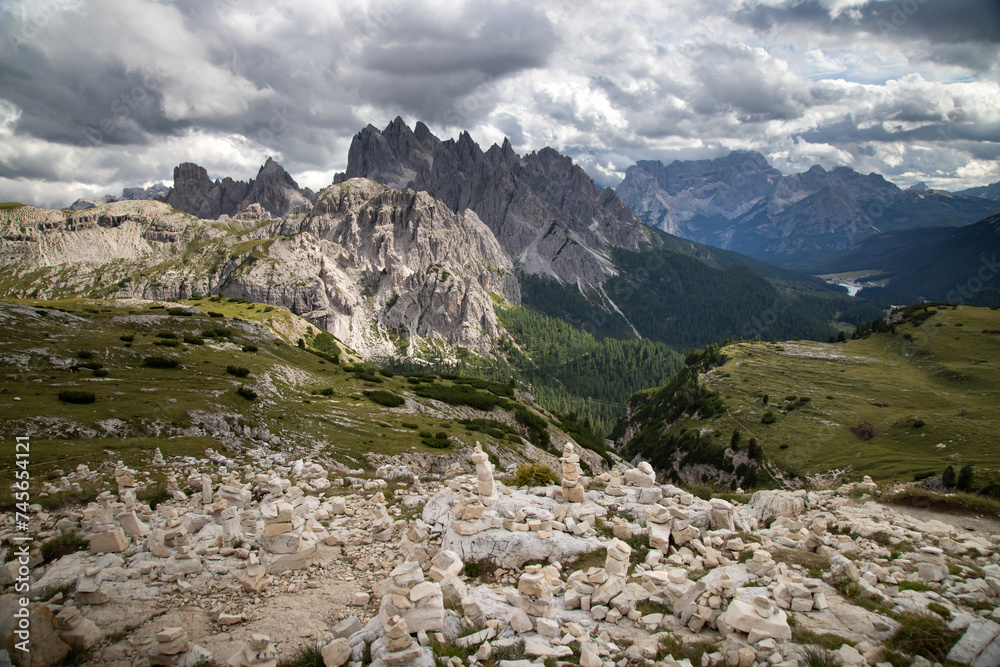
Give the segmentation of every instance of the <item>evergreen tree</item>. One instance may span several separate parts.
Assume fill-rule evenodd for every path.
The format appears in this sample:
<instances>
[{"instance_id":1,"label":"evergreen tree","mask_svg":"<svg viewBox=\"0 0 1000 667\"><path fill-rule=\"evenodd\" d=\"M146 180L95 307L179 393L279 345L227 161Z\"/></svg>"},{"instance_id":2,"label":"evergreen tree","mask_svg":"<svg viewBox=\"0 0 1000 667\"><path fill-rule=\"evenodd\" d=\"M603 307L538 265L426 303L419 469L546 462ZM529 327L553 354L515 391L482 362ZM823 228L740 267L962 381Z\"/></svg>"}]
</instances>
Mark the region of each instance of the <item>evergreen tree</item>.
<instances>
[{"instance_id":1,"label":"evergreen tree","mask_svg":"<svg viewBox=\"0 0 1000 667\"><path fill-rule=\"evenodd\" d=\"M966 492L972 492L974 488L974 467L971 465L966 465L961 468L955 485L959 491Z\"/></svg>"},{"instance_id":2,"label":"evergreen tree","mask_svg":"<svg viewBox=\"0 0 1000 667\"><path fill-rule=\"evenodd\" d=\"M942 476L942 481L943 485L947 488L954 488L956 484L956 475L953 467L949 465L946 467Z\"/></svg>"}]
</instances>

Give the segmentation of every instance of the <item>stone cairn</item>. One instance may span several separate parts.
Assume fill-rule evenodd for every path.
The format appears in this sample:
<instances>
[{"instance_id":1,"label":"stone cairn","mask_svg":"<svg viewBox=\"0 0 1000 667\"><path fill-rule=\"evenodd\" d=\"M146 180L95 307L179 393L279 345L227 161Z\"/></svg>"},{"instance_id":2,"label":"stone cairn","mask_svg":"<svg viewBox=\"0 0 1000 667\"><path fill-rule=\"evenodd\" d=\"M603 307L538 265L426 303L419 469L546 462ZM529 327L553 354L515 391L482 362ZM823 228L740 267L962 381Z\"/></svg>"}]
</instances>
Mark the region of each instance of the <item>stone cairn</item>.
<instances>
[{"instance_id":1,"label":"stone cairn","mask_svg":"<svg viewBox=\"0 0 1000 667\"><path fill-rule=\"evenodd\" d=\"M382 595L379 612L379 619L385 629L393 625L393 618L398 616L405 621L409 632L439 632L443 629L445 613L444 608L444 597L441 584L433 581L425 581L423 572L417 562L405 562L390 573L389 578L379 583L377 591ZM446 570L453 575L451 566Z\"/></svg>"},{"instance_id":2,"label":"stone cairn","mask_svg":"<svg viewBox=\"0 0 1000 667\"><path fill-rule=\"evenodd\" d=\"M495 507L499 501L499 497L495 480L494 479L494 469L493 465L489 460L488 454L482 450L481 444L477 441L471 459L476 468L477 484L477 488L480 502L486 507Z\"/></svg>"},{"instance_id":3,"label":"stone cairn","mask_svg":"<svg viewBox=\"0 0 1000 667\"><path fill-rule=\"evenodd\" d=\"M302 491L294 486L288 494L270 503L261 503L261 514L264 520L263 533L258 535L258 542L261 547L261 561L269 574L273 574L308 567L314 559L317 549L318 540L303 518L294 513L292 502L301 501Z\"/></svg>"},{"instance_id":4,"label":"stone cairn","mask_svg":"<svg viewBox=\"0 0 1000 667\"><path fill-rule=\"evenodd\" d=\"M180 627L167 627L156 634L157 645L149 649L147 656L151 666L158 667L192 667L200 663L211 662L213 656L211 652L190 642L187 631Z\"/></svg>"},{"instance_id":5,"label":"stone cairn","mask_svg":"<svg viewBox=\"0 0 1000 667\"><path fill-rule=\"evenodd\" d=\"M99 642L104 635L94 622L84 617L76 607L65 606L54 618L54 626L60 639L74 650L82 653Z\"/></svg>"},{"instance_id":6,"label":"stone cairn","mask_svg":"<svg viewBox=\"0 0 1000 667\"><path fill-rule=\"evenodd\" d=\"M567 443L563 455L560 459L562 472L562 502L581 503L585 501L585 489L581 479L582 475L580 464L580 456L575 451L572 443Z\"/></svg>"},{"instance_id":7,"label":"stone cairn","mask_svg":"<svg viewBox=\"0 0 1000 667\"><path fill-rule=\"evenodd\" d=\"M614 497L621 497L627 495L625 491L621 487L621 474L617 467L614 467L609 474L609 482L605 492L606 495Z\"/></svg>"}]
</instances>

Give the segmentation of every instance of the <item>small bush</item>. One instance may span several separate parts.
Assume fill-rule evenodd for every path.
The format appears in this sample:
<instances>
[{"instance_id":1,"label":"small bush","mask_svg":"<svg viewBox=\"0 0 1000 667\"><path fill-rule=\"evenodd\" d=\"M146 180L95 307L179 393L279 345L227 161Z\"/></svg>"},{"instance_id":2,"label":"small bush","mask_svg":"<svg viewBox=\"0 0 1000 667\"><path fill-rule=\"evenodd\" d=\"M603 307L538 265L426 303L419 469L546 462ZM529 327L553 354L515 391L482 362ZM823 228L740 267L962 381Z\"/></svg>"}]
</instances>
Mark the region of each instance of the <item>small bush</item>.
<instances>
[{"instance_id":1,"label":"small bush","mask_svg":"<svg viewBox=\"0 0 1000 667\"><path fill-rule=\"evenodd\" d=\"M131 335L122 335L121 337L120 335L120 340L124 342L133 342L135 336Z\"/></svg>"},{"instance_id":2,"label":"small bush","mask_svg":"<svg viewBox=\"0 0 1000 667\"><path fill-rule=\"evenodd\" d=\"M254 353L258 351L258 347L252 344L242 345L242 351L249 353Z\"/></svg>"},{"instance_id":3,"label":"small bush","mask_svg":"<svg viewBox=\"0 0 1000 667\"><path fill-rule=\"evenodd\" d=\"M101 362L91 361L79 365L79 367L84 368L90 370L98 370L103 368L103 364Z\"/></svg>"},{"instance_id":4,"label":"small bush","mask_svg":"<svg viewBox=\"0 0 1000 667\"><path fill-rule=\"evenodd\" d=\"M971 465L966 465L961 468L959 472L955 486L960 492L969 492L973 491L974 485L974 467Z\"/></svg>"},{"instance_id":5,"label":"small bush","mask_svg":"<svg viewBox=\"0 0 1000 667\"><path fill-rule=\"evenodd\" d=\"M167 310L168 314L173 316L188 317L192 316L194 314L185 308L181 307L173 307Z\"/></svg>"},{"instance_id":6,"label":"small bush","mask_svg":"<svg viewBox=\"0 0 1000 667\"><path fill-rule=\"evenodd\" d=\"M208 311L208 315L213 318L220 318L224 317L224 314L216 311Z\"/></svg>"},{"instance_id":7,"label":"small bush","mask_svg":"<svg viewBox=\"0 0 1000 667\"><path fill-rule=\"evenodd\" d=\"M162 339L153 341L154 345L174 348L179 347L180 341L173 339Z\"/></svg>"},{"instance_id":8,"label":"small bush","mask_svg":"<svg viewBox=\"0 0 1000 667\"><path fill-rule=\"evenodd\" d=\"M167 369L173 369L178 368L180 364L179 360L157 356L150 356L143 359L143 365L148 368Z\"/></svg>"},{"instance_id":9,"label":"small bush","mask_svg":"<svg viewBox=\"0 0 1000 667\"><path fill-rule=\"evenodd\" d=\"M404 428L415 430L419 429L419 425L414 423L408 422L402 422L401 425Z\"/></svg>"},{"instance_id":10,"label":"small bush","mask_svg":"<svg viewBox=\"0 0 1000 667\"><path fill-rule=\"evenodd\" d=\"M229 374L239 378L244 378L250 375L250 369L233 365L228 365L226 368L226 372Z\"/></svg>"},{"instance_id":11,"label":"small bush","mask_svg":"<svg viewBox=\"0 0 1000 667\"><path fill-rule=\"evenodd\" d=\"M761 421L762 424L772 424L777 421L776 417L773 412L769 410L762 416Z\"/></svg>"},{"instance_id":12,"label":"small bush","mask_svg":"<svg viewBox=\"0 0 1000 667\"><path fill-rule=\"evenodd\" d=\"M235 391L238 395L249 401L255 401L258 397L255 391L245 386L241 386Z\"/></svg>"},{"instance_id":13,"label":"small bush","mask_svg":"<svg viewBox=\"0 0 1000 667\"><path fill-rule=\"evenodd\" d=\"M201 337L190 335L184 335L183 339L184 343L191 345L204 345L204 341Z\"/></svg>"},{"instance_id":14,"label":"small bush","mask_svg":"<svg viewBox=\"0 0 1000 667\"><path fill-rule=\"evenodd\" d=\"M41 545L40 550L41 555L45 563L47 563L57 560L63 556L83 550L88 548L88 543L84 540L74 531L69 531L48 540Z\"/></svg>"},{"instance_id":15,"label":"small bush","mask_svg":"<svg viewBox=\"0 0 1000 667\"><path fill-rule=\"evenodd\" d=\"M945 663L949 652L961 635L962 631L952 631L941 617L933 614L902 613L897 618L900 624L897 630L885 643L886 648L914 655L920 655L934 662Z\"/></svg>"},{"instance_id":16,"label":"small bush","mask_svg":"<svg viewBox=\"0 0 1000 667\"><path fill-rule=\"evenodd\" d=\"M109 373L106 369L100 368L92 370L93 376L99 378L108 377Z\"/></svg>"},{"instance_id":17,"label":"small bush","mask_svg":"<svg viewBox=\"0 0 1000 667\"><path fill-rule=\"evenodd\" d=\"M389 391L377 390L366 390L364 393L369 399L378 404L388 407L399 407L405 403L405 399Z\"/></svg>"},{"instance_id":18,"label":"small bush","mask_svg":"<svg viewBox=\"0 0 1000 667\"><path fill-rule=\"evenodd\" d=\"M87 351L77 351L77 357L81 359L86 360L93 359L94 353Z\"/></svg>"},{"instance_id":19,"label":"small bush","mask_svg":"<svg viewBox=\"0 0 1000 667\"><path fill-rule=\"evenodd\" d=\"M94 393L80 390L61 390L58 395L59 400L66 403L83 404L87 404L94 403L96 399Z\"/></svg>"},{"instance_id":20,"label":"small bush","mask_svg":"<svg viewBox=\"0 0 1000 667\"><path fill-rule=\"evenodd\" d=\"M450 440L446 439L442 440L437 438L427 439L426 438L422 440L423 444L428 447L438 449L445 449L450 448L451 444Z\"/></svg>"},{"instance_id":21,"label":"small bush","mask_svg":"<svg viewBox=\"0 0 1000 667\"><path fill-rule=\"evenodd\" d=\"M446 440L448 439L448 435L445 431L440 431L435 434L435 438L441 440Z\"/></svg>"},{"instance_id":22,"label":"small bush","mask_svg":"<svg viewBox=\"0 0 1000 667\"><path fill-rule=\"evenodd\" d=\"M554 470L545 464L520 464L516 472L512 481L512 485L517 486L545 486L559 484L561 480Z\"/></svg>"},{"instance_id":23,"label":"small bush","mask_svg":"<svg viewBox=\"0 0 1000 667\"><path fill-rule=\"evenodd\" d=\"M164 339L177 339L177 334L170 332L157 332L156 337Z\"/></svg>"}]
</instances>

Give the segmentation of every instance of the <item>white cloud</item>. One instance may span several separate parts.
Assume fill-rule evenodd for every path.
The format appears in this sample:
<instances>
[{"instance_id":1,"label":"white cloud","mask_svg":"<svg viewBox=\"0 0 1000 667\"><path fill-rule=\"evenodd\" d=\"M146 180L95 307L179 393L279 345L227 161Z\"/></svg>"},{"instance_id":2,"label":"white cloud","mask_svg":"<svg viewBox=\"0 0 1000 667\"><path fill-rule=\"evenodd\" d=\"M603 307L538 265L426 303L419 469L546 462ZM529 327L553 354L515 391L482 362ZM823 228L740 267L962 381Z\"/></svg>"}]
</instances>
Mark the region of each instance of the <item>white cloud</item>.
<instances>
[{"instance_id":1,"label":"white cloud","mask_svg":"<svg viewBox=\"0 0 1000 667\"><path fill-rule=\"evenodd\" d=\"M633 0L614 4L588 0L557 0L538 7L526 0L373 0L335 4L320 0L135 0L126 4L109 0L14 0L2 20L9 39L0 41L0 100L0 196L65 206L79 195L118 191L121 186L170 178L172 166L186 160L202 163L213 174L250 178L267 155L277 157L301 183L319 190L345 165L351 136L369 122L381 127L398 114L411 123L420 119L446 138L466 129L485 146L507 136L522 153L548 145L577 157L601 185L613 184L635 160L711 157L738 148L761 150L783 170L842 164L905 181L925 180L957 189L995 180L1000 120L1000 56L987 3L956 0L920 4L899 28L887 32L878 26L893 10L888 0Z\"/></svg>"}]
</instances>

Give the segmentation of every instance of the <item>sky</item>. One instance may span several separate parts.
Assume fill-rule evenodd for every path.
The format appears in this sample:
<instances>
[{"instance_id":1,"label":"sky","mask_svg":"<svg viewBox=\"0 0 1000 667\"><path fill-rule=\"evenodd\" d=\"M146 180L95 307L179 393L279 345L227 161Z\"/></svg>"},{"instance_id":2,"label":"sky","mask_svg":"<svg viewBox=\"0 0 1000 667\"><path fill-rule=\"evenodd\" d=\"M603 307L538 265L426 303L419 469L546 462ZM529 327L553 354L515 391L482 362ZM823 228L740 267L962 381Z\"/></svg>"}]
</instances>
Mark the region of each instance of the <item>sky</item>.
<instances>
[{"instance_id":1,"label":"sky","mask_svg":"<svg viewBox=\"0 0 1000 667\"><path fill-rule=\"evenodd\" d=\"M421 119L442 139L467 131L485 148L507 136L521 154L549 146L575 158L600 185L618 185L628 167L641 159L680 160L717 157L736 149L759 150L784 173L846 165L864 173L875 171L904 187L917 183L954 191L1000 181L1000 7L998 0L551 0L547 2L463 0L0 0L0 200L63 208L79 197L120 193L122 187L171 182L174 165L196 161L214 177L252 178L268 156L276 158L303 185L319 190L345 169L351 137L369 123L382 128L398 115L411 125Z\"/></svg>"}]
</instances>

